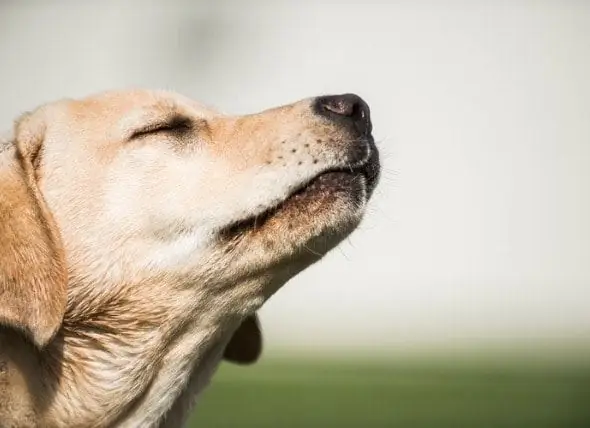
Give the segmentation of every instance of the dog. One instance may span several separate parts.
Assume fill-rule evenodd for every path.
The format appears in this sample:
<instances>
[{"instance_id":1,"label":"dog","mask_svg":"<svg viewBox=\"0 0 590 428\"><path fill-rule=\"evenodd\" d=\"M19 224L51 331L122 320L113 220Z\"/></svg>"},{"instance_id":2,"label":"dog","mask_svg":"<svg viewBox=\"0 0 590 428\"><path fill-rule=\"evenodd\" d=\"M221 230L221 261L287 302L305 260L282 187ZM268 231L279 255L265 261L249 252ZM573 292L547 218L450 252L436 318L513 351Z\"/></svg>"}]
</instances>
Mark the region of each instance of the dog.
<instances>
[{"instance_id":1,"label":"dog","mask_svg":"<svg viewBox=\"0 0 590 428\"><path fill-rule=\"evenodd\" d=\"M181 427L222 360L250 365L262 354L262 336L256 313L263 303L293 276L320 259L358 227L379 178L379 155L373 139L369 107L364 100L353 94L314 97L245 117L225 115L174 92L118 89L81 99L65 99L41 106L17 119L10 137L0 144L0 427Z\"/></svg>"}]
</instances>

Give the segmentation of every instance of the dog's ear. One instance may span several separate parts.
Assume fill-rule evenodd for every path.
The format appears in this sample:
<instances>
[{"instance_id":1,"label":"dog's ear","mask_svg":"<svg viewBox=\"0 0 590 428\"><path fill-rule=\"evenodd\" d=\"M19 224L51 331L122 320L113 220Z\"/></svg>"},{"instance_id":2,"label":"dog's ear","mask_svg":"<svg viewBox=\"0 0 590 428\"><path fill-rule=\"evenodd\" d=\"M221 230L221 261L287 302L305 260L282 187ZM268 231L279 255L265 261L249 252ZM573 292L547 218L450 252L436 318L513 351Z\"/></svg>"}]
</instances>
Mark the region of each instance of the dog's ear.
<instances>
[{"instance_id":1,"label":"dog's ear","mask_svg":"<svg viewBox=\"0 0 590 428\"><path fill-rule=\"evenodd\" d=\"M262 334L258 318L256 314L244 318L242 323L234 333L224 352L224 359L230 362L238 364L252 364L258 360L262 351Z\"/></svg>"},{"instance_id":2,"label":"dog's ear","mask_svg":"<svg viewBox=\"0 0 590 428\"><path fill-rule=\"evenodd\" d=\"M60 326L65 312L67 275L64 251L57 227L39 190L38 181L42 174L42 160L45 131L45 116L43 109L23 116L16 122L14 136L14 147L10 147L0 154L0 324L23 331L39 348L45 346L52 338Z\"/></svg>"}]
</instances>

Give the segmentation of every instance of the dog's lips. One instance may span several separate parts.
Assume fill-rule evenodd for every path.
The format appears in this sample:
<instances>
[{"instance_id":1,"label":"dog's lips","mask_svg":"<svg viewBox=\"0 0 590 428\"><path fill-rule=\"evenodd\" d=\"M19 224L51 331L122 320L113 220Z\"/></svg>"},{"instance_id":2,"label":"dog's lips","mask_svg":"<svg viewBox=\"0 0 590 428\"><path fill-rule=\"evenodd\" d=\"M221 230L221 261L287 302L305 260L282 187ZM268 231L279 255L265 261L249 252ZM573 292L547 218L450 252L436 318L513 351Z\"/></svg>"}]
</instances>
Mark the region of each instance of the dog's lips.
<instances>
[{"instance_id":1,"label":"dog's lips","mask_svg":"<svg viewBox=\"0 0 590 428\"><path fill-rule=\"evenodd\" d=\"M300 208L313 200L329 196L336 197L340 194L354 200L356 205L362 205L370 196L376 184L379 174L379 164L371 157L368 161L355 166L332 168L323 171L297 189L279 204L270 208L259 214L235 222L222 230L221 236L234 236L243 232L260 229L271 218L279 212Z\"/></svg>"}]
</instances>

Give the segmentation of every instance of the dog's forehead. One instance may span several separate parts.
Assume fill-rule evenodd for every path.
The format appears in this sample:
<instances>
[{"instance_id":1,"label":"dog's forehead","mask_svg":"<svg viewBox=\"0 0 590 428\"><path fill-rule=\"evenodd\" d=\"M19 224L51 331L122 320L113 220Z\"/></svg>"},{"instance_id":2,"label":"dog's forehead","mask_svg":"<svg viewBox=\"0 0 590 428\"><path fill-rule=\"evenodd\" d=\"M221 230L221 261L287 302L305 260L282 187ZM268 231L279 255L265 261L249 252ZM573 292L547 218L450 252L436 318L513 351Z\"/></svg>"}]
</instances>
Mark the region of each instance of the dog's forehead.
<instances>
[{"instance_id":1,"label":"dog's forehead","mask_svg":"<svg viewBox=\"0 0 590 428\"><path fill-rule=\"evenodd\" d=\"M79 126L83 127L85 131L100 130L101 135L111 138L116 138L133 131L136 127L166 119L172 116L178 115L196 119L206 119L217 118L224 116L214 109L182 95L168 91L130 90L120 90L100 93L79 100L68 100L66 111L70 129Z\"/></svg>"},{"instance_id":2,"label":"dog's forehead","mask_svg":"<svg viewBox=\"0 0 590 428\"><path fill-rule=\"evenodd\" d=\"M139 120L148 120L173 113L184 114L189 116L204 117L220 115L215 110L189 98L173 92L164 91L131 90L127 91L115 91L105 92L75 101L71 106L71 111L75 116L90 118L99 118L103 124L105 120L111 123L129 117Z\"/></svg>"},{"instance_id":3,"label":"dog's forehead","mask_svg":"<svg viewBox=\"0 0 590 428\"><path fill-rule=\"evenodd\" d=\"M214 109L180 94L170 91L136 90L121 90L117 91L111 91L93 95L81 100L80 106L84 109L108 109L117 114L121 114L136 109L155 110L156 112L169 109L184 110L203 115L220 114Z\"/></svg>"}]
</instances>

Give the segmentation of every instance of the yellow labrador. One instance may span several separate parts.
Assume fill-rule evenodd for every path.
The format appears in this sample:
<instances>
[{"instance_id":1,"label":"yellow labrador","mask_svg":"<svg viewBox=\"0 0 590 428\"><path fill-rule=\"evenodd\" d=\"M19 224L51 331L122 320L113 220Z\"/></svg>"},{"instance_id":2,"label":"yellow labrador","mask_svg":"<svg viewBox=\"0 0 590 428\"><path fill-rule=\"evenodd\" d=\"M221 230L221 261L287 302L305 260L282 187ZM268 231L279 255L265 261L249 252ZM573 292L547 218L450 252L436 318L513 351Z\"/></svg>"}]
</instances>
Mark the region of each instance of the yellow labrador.
<instances>
[{"instance_id":1,"label":"yellow labrador","mask_svg":"<svg viewBox=\"0 0 590 428\"><path fill-rule=\"evenodd\" d=\"M108 92L80 100L62 100L41 107L17 120L12 136L0 144L0 427L179 427L222 359L244 364L258 359L262 342L255 311L289 279L319 259L356 228L379 177L379 163L366 102L354 95L317 97L252 115L236 117L220 114L176 93L145 91Z\"/></svg>"}]
</instances>

